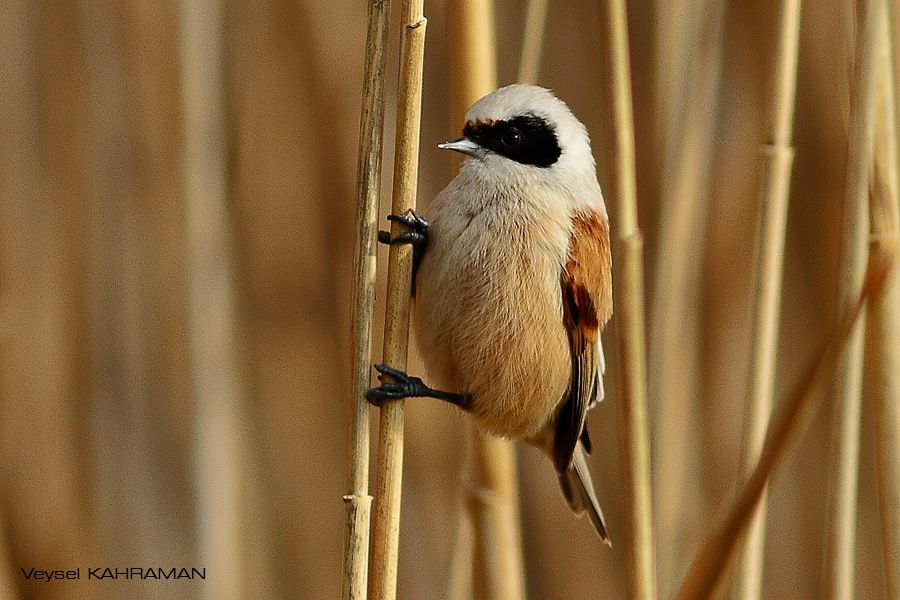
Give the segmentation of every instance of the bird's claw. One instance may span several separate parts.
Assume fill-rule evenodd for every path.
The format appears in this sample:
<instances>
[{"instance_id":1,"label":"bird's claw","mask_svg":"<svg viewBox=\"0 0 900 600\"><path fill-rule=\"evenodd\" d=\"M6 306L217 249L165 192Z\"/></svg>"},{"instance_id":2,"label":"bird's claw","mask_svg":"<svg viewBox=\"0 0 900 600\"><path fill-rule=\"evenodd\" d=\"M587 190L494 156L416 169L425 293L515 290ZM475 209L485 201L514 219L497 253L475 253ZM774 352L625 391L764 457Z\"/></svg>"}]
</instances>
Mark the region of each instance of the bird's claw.
<instances>
[{"instance_id":1,"label":"bird's claw","mask_svg":"<svg viewBox=\"0 0 900 600\"><path fill-rule=\"evenodd\" d=\"M416 211L414 209L410 209L405 213L400 215L390 214L387 216L387 220L401 223L413 230L423 232L427 230L430 225L430 223Z\"/></svg>"},{"instance_id":2,"label":"bird's claw","mask_svg":"<svg viewBox=\"0 0 900 600\"><path fill-rule=\"evenodd\" d=\"M426 240L426 233L431 224L412 208L402 215L392 214L387 216L387 220L401 223L410 229L392 238L389 231L378 231L378 241L383 244L392 245L401 243L406 244L418 245L423 244Z\"/></svg>"},{"instance_id":3,"label":"bird's claw","mask_svg":"<svg viewBox=\"0 0 900 600\"><path fill-rule=\"evenodd\" d=\"M382 230L378 231L378 241L383 244L388 245L400 244L402 243L415 245L425 242L426 238L424 234L417 231L409 231L399 234L396 238L391 238L390 232Z\"/></svg>"},{"instance_id":4,"label":"bird's claw","mask_svg":"<svg viewBox=\"0 0 900 600\"><path fill-rule=\"evenodd\" d=\"M367 390L367 400L372 404L379 407L387 400L399 400L411 397L421 396L427 388L420 378L410 376L403 372L383 364L377 364L373 367L381 374L377 377L382 382L384 374L395 380Z\"/></svg>"}]
</instances>

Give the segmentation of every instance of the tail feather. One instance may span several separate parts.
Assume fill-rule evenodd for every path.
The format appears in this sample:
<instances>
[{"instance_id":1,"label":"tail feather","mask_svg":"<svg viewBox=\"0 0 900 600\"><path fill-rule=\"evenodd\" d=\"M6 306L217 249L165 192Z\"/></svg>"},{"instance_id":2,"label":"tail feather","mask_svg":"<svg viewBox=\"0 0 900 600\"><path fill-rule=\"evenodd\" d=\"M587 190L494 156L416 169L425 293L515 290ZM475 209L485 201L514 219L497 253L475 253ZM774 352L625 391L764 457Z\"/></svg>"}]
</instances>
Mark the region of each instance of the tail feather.
<instances>
[{"instance_id":1,"label":"tail feather","mask_svg":"<svg viewBox=\"0 0 900 600\"><path fill-rule=\"evenodd\" d=\"M582 447L578 444L574 452L572 464L566 472L559 475L559 483L565 497L572 511L578 515L586 512L588 517L602 541L608 545L612 545L608 535L604 517L597 498Z\"/></svg>"}]
</instances>

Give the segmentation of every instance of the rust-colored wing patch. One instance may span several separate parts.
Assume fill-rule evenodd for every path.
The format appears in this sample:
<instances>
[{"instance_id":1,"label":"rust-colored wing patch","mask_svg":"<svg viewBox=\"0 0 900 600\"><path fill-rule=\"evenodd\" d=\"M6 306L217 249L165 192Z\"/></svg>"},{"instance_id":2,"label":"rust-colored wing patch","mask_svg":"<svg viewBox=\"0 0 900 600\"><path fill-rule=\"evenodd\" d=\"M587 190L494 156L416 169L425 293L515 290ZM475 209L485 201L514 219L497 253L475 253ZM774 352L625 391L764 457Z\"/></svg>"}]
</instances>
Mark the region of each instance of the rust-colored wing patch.
<instances>
[{"instance_id":1,"label":"rust-colored wing patch","mask_svg":"<svg viewBox=\"0 0 900 600\"><path fill-rule=\"evenodd\" d=\"M576 445L583 431L588 408L598 393L600 361L599 331L612 314L611 260L608 223L605 216L597 211L573 216L573 232L570 242L568 259L561 277L561 288L563 303L563 320L569 336L572 359L572 374L568 396L557 418L557 426L553 449L555 467L560 474L569 468Z\"/></svg>"},{"instance_id":2,"label":"rust-colored wing patch","mask_svg":"<svg viewBox=\"0 0 900 600\"><path fill-rule=\"evenodd\" d=\"M591 341L596 340L599 326L605 324L612 312L611 257L608 223L605 216L597 212L584 215L579 215L573 218L574 229L570 242L569 256L562 277L562 282L565 300L572 300L564 306L564 316L568 331L579 330Z\"/></svg>"}]
</instances>

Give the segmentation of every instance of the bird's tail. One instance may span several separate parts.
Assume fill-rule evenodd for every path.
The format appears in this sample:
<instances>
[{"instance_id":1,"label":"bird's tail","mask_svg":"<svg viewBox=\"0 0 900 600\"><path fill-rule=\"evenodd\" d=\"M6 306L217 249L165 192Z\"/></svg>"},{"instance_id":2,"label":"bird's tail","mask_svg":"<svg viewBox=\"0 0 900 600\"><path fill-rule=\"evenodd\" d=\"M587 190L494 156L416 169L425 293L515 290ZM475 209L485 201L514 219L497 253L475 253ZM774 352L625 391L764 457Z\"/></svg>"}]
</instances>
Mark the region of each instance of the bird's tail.
<instances>
[{"instance_id":1,"label":"bird's tail","mask_svg":"<svg viewBox=\"0 0 900 600\"><path fill-rule=\"evenodd\" d=\"M565 497L571 509L577 516L586 512L597 533L603 542L610 546L611 544L602 512L594 488L583 449L581 443L577 443L572 462L567 471L559 476L559 483Z\"/></svg>"}]
</instances>

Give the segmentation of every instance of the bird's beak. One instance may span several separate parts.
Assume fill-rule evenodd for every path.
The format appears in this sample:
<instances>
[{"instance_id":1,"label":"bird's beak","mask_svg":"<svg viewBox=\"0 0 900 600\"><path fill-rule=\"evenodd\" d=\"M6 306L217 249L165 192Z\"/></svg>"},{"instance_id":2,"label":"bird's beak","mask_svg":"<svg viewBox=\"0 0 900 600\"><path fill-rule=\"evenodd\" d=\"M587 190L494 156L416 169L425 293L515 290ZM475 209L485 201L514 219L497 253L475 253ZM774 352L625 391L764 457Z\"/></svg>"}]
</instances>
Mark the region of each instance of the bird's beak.
<instances>
[{"instance_id":1,"label":"bird's beak","mask_svg":"<svg viewBox=\"0 0 900 600\"><path fill-rule=\"evenodd\" d=\"M456 140L444 142L437 145L439 149L446 149L456 151L477 158L483 158L487 152L486 149L473 141L465 137L463 137Z\"/></svg>"}]
</instances>

